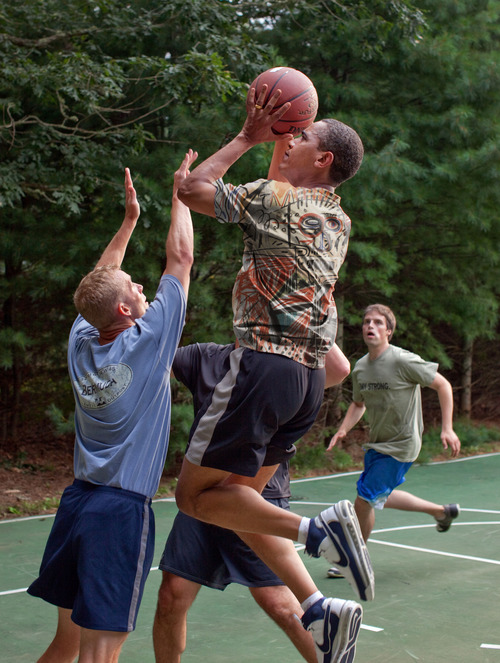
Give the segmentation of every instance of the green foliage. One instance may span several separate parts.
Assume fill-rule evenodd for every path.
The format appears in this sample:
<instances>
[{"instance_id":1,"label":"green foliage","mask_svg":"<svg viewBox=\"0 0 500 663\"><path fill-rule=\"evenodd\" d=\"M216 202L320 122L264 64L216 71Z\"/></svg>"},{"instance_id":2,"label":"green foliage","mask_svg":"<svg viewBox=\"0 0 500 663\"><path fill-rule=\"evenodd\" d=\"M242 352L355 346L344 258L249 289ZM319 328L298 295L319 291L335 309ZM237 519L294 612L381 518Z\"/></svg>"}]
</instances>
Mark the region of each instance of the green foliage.
<instances>
[{"instance_id":1,"label":"green foliage","mask_svg":"<svg viewBox=\"0 0 500 663\"><path fill-rule=\"evenodd\" d=\"M346 450L335 448L326 455L324 445L319 443L315 444L310 442L306 443L302 440L297 443L297 452L290 463L290 469L291 475L296 477L306 475L310 472L318 472L322 473L337 472L342 472L350 470L359 469L361 466L354 461L352 457Z\"/></svg>"},{"instance_id":2,"label":"green foliage","mask_svg":"<svg viewBox=\"0 0 500 663\"><path fill-rule=\"evenodd\" d=\"M489 427L482 424L474 425L469 422L461 420L454 422L454 429L461 442L461 453L468 455L487 452L491 449L491 443L500 441L500 428L494 427ZM423 442L421 451L416 462L421 463L427 463L437 456L443 453L443 448L440 436L441 428L433 428L423 434Z\"/></svg>"},{"instance_id":3,"label":"green foliage","mask_svg":"<svg viewBox=\"0 0 500 663\"><path fill-rule=\"evenodd\" d=\"M169 470L171 467L175 467L175 464L184 453L187 443L190 430L193 420L193 411L192 404L184 402L173 402L171 412L171 424L169 444L165 466L165 470Z\"/></svg>"},{"instance_id":4,"label":"green foliage","mask_svg":"<svg viewBox=\"0 0 500 663\"><path fill-rule=\"evenodd\" d=\"M64 367L67 337L74 315L72 294L81 277L94 265L123 215L123 167L130 166L141 205L141 216L123 265L153 298L164 263L164 245L170 211L172 174L189 146L205 158L237 133L243 123L246 86L262 69L279 64L298 67L313 79L320 97L319 117L335 116L357 129L366 145L365 159L359 174L339 189L343 205L354 221L349 251L337 288L337 299L343 299L344 349L351 358L361 354L360 311L375 300L390 304L399 318L395 342L451 368L461 361L464 339L498 339L500 242L499 133L499 5L491 0L421 0L417 3L370 0L329 3L311 0L143 0L126 4L113 0L78 1L28 0L5 4L0 13L0 65L2 69L0 137L0 201L2 233L0 248L0 393L3 431L15 432L16 422L43 415L50 402L66 413L71 396ZM241 261L241 232L194 215L196 248L184 341L231 341L231 289ZM266 173L272 145L253 148L231 168L227 178L235 183L252 180Z\"/></svg>"},{"instance_id":5,"label":"green foliage","mask_svg":"<svg viewBox=\"0 0 500 663\"><path fill-rule=\"evenodd\" d=\"M74 413L67 417L65 417L61 410L52 402L46 412L47 417L51 423L56 434L57 435L62 435L76 432L75 431Z\"/></svg>"}]
</instances>

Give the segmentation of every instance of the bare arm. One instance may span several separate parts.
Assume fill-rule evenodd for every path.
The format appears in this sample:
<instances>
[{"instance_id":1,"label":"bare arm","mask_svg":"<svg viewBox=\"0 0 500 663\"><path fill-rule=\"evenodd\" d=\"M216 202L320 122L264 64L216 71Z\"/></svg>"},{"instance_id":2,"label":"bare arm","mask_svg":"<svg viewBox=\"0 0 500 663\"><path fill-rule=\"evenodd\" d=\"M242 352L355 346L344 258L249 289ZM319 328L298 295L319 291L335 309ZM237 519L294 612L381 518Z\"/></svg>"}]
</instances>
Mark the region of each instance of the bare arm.
<instances>
[{"instance_id":1,"label":"bare arm","mask_svg":"<svg viewBox=\"0 0 500 663\"><path fill-rule=\"evenodd\" d=\"M128 243L133 232L140 214L140 207L136 195L129 169L125 167L125 216L121 226L104 251L96 266L113 265L120 267L123 261Z\"/></svg>"},{"instance_id":2,"label":"bare arm","mask_svg":"<svg viewBox=\"0 0 500 663\"><path fill-rule=\"evenodd\" d=\"M272 132L271 127L289 108L290 104L286 103L275 113L271 114L281 92L277 90L272 96L264 108L256 108L255 91L252 87L246 99L247 117L242 129L234 139L196 167L179 188L179 198L192 210L215 218L214 202L215 188L214 183L226 173L230 166L252 147L258 143L275 141L279 138ZM268 87L264 85L256 104L262 104ZM280 135L279 140L290 139L291 134Z\"/></svg>"},{"instance_id":3,"label":"bare arm","mask_svg":"<svg viewBox=\"0 0 500 663\"><path fill-rule=\"evenodd\" d=\"M171 221L166 243L166 256L167 260L164 274L170 274L176 276L181 283L187 295L188 294L191 267L193 262L193 229L190 209L178 198L178 191L179 187L189 174L189 168L196 159L198 155L190 149L186 154L179 168L174 175L174 181L172 201Z\"/></svg>"},{"instance_id":4,"label":"bare arm","mask_svg":"<svg viewBox=\"0 0 500 663\"><path fill-rule=\"evenodd\" d=\"M327 451L331 450L339 440L343 439L346 435L359 421L367 408L363 402L354 402L353 400L348 409L346 415L337 432L332 438L329 445L326 450Z\"/></svg>"},{"instance_id":5,"label":"bare arm","mask_svg":"<svg viewBox=\"0 0 500 663\"><path fill-rule=\"evenodd\" d=\"M272 158L268 173L268 179L270 179L284 182L288 182L287 178L283 175L281 173L279 169L279 164L281 163L284 154L288 147L288 141L284 141L280 140L275 142Z\"/></svg>"},{"instance_id":6,"label":"bare arm","mask_svg":"<svg viewBox=\"0 0 500 663\"><path fill-rule=\"evenodd\" d=\"M341 383L350 373L350 364L347 358L335 343L331 350L325 355L325 368L326 372L325 389Z\"/></svg>"},{"instance_id":7,"label":"bare arm","mask_svg":"<svg viewBox=\"0 0 500 663\"><path fill-rule=\"evenodd\" d=\"M437 391L441 410L442 420L442 425L441 438L444 449L451 448L452 457L457 457L460 451L461 444L459 439L453 429L453 392L452 387L448 380L438 372L429 387Z\"/></svg>"}]
</instances>

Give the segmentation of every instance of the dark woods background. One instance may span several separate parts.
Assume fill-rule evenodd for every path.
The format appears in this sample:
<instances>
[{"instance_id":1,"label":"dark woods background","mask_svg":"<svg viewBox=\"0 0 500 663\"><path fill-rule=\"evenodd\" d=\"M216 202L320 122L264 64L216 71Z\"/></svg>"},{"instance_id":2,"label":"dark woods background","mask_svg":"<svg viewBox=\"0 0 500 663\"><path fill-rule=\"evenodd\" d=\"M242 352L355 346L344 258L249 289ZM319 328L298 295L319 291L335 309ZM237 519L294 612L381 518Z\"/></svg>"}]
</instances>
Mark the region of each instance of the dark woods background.
<instances>
[{"instance_id":1,"label":"dark woods background","mask_svg":"<svg viewBox=\"0 0 500 663\"><path fill-rule=\"evenodd\" d=\"M129 165L143 210L123 266L152 298L163 267L164 244L169 222L172 174L189 146L205 158L238 131L243 121L246 86L261 70L280 64L300 68L316 83L320 101L319 118L333 116L353 126L363 138L367 155L357 176L337 190L354 224L350 245L337 290L340 325L338 340L353 363L364 351L360 330L362 308L376 301L389 304L399 319L394 342L437 362L455 388L457 413L481 421L500 419L499 322L500 267L499 108L500 4L489 0L417 0L413 2L301 0L147 0L126 4L112 0L28 0L6 4L0 15L0 224L0 441L7 450L27 436L57 435L71 430L73 402L66 370L66 339L75 314L71 296L81 277L91 269L123 218L123 168ZM183 342L231 341L231 287L241 259L241 232L195 214L196 254ZM266 174L272 145L254 147L227 175L231 182L247 181ZM185 441L192 411L185 392L174 386L174 438ZM333 427L350 397L348 380L342 389L327 391L322 422Z\"/></svg>"}]
</instances>

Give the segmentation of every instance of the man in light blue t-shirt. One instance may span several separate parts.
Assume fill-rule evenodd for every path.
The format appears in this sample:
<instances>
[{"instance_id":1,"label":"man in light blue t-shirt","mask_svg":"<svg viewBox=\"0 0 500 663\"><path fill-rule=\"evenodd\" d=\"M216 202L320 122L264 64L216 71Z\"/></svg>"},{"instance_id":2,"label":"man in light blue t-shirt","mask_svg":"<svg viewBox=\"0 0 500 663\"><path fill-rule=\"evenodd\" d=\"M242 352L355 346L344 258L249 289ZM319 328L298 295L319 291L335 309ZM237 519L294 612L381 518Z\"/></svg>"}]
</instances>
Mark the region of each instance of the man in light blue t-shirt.
<instances>
[{"instance_id":1,"label":"man in light blue t-shirt","mask_svg":"<svg viewBox=\"0 0 500 663\"><path fill-rule=\"evenodd\" d=\"M154 549L154 521L151 502L159 483L167 451L170 420L170 370L183 328L193 251L193 232L190 211L177 197L177 190L197 155L190 150L175 175L170 228L166 243L166 265L154 301L149 304L140 285L121 269L127 246L141 212L129 171L125 170L125 217L120 228L105 250L93 271L83 278L75 293L74 300L79 314L71 330L68 347L68 366L75 398L75 482L65 490L45 550L39 576L27 591L58 607L58 625L56 635L41 659L46 663L71 663L76 659L116 663L125 638L134 628Z\"/></svg>"},{"instance_id":2,"label":"man in light blue t-shirt","mask_svg":"<svg viewBox=\"0 0 500 663\"><path fill-rule=\"evenodd\" d=\"M418 455L421 447L423 427L421 396L421 386L437 390L442 416L441 440L445 449L450 448L453 458L460 453L460 441L453 429L453 394L451 384L437 371L438 365L424 360L417 355L389 344L396 326L395 316L389 307L375 303L366 309L363 320L363 337L369 352L357 362L352 372L353 388L353 400L340 427L328 446L327 452L352 429L366 412L370 428L370 436L364 461L364 470L357 484L358 495L354 504L365 542L370 537L375 521L375 509L386 507L429 514L436 519L438 532L447 531L460 512L457 504L439 505L394 488L405 482L405 475ZM329 577L341 577L335 569L330 569Z\"/></svg>"}]
</instances>

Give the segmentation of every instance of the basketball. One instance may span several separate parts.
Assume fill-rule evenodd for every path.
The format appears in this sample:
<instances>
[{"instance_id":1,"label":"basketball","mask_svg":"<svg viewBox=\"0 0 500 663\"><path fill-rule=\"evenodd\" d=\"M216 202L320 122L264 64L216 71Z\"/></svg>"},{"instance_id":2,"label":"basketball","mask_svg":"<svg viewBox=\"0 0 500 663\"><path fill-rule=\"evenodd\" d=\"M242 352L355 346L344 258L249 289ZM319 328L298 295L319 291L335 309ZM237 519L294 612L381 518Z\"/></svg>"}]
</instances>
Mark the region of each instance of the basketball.
<instances>
[{"instance_id":1,"label":"basketball","mask_svg":"<svg viewBox=\"0 0 500 663\"><path fill-rule=\"evenodd\" d=\"M249 87L255 87L255 98L257 99L264 83L268 86L264 106L277 89L281 89L281 95L274 110L278 110L285 102L291 102L291 107L272 127L273 132L277 134L289 133L296 135L300 133L314 122L318 108L318 98L316 90L311 80L303 73L295 69L287 67L274 67L260 74Z\"/></svg>"}]
</instances>

